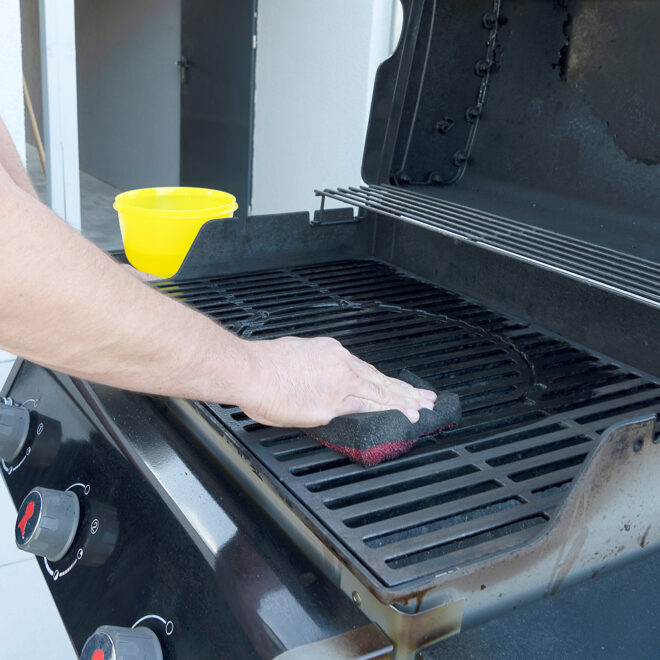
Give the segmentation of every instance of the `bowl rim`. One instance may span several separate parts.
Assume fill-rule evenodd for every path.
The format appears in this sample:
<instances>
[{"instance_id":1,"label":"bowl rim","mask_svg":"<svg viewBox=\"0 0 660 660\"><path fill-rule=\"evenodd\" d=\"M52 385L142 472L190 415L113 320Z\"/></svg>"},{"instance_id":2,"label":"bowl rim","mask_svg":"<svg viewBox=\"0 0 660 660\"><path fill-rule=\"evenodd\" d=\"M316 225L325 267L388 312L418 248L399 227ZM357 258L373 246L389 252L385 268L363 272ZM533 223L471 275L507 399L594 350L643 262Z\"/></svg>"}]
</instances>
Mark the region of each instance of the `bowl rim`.
<instances>
[{"instance_id":1,"label":"bowl rim","mask_svg":"<svg viewBox=\"0 0 660 660\"><path fill-rule=\"evenodd\" d=\"M235 196L227 192L209 188L197 187L169 186L165 187L156 187L142 188L125 191L117 195L112 207L119 213L138 213L143 217L165 219L169 218L194 219L211 219L214 214L224 214L235 211L238 207ZM174 193L182 193L199 198L209 197L209 206L192 209L150 209L130 202L139 197L165 197ZM211 202L215 198L218 203ZM222 202L218 198L222 197Z\"/></svg>"}]
</instances>

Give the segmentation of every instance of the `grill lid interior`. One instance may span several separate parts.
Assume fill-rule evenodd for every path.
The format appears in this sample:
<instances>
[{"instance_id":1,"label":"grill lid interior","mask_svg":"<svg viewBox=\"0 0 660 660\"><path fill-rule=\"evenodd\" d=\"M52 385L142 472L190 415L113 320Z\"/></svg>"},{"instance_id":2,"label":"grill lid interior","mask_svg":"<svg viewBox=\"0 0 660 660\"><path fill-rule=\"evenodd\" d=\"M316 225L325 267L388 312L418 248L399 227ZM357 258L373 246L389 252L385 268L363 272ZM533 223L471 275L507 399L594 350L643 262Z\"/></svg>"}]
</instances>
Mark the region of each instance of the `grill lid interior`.
<instances>
[{"instance_id":1,"label":"grill lid interior","mask_svg":"<svg viewBox=\"0 0 660 660\"><path fill-rule=\"evenodd\" d=\"M385 184L435 195L657 262L660 253L658 173L660 162L660 133L657 129L657 108L660 103L660 86L655 65L660 59L660 42L657 38L660 2L638 2L633 12L629 2L593 0L549 1L541 0L402 0L404 18L402 35L393 55L380 65L376 76L362 165L362 177L367 184Z\"/></svg>"}]
</instances>

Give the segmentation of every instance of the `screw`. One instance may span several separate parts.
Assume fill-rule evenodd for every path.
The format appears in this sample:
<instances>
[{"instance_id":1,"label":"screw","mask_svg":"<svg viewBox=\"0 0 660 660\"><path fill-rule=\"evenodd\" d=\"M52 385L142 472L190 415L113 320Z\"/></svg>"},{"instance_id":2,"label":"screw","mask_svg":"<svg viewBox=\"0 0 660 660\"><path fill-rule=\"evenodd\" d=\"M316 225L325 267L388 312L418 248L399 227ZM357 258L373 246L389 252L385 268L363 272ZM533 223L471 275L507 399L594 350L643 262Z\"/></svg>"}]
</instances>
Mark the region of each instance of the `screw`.
<instances>
[{"instance_id":1,"label":"screw","mask_svg":"<svg viewBox=\"0 0 660 660\"><path fill-rule=\"evenodd\" d=\"M357 605L361 605L361 598L360 594L356 591L352 591L352 598L353 602Z\"/></svg>"},{"instance_id":2,"label":"screw","mask_svg":"<svg viewBox=\"0 0 660 660\"><path fill-rule=\"evenodd\" d=\"M483 59L476 62L474 69L476 75L480 77L485 77L490 70L491 66L491 61Z\"/></svg>"},{"instance_id":3,"label":"screw","mask_svg":"<svg viewBox=\"0 0 660 660\"><path fill-rule=\"evenodd\" d=\"M446 134L453 126L455 122L451 117L445 117L436 123L436 131L442 134Z\"/></svg>"},{"instance_id":4,"label":"screw","mask_svg":"<svg viewBox=\"0 0 660 660\"><path fill-rule=\"evenodd\" d=\"M498 20L497 13L493 11L490 11L483 14L482 19L482 23L483 27L490 30L496 25Z\"/></svg>"},{"instance_id":5,"label":"screw","mask_svg":"<svg viewBox=\"0 0 660 660\"><path fill-rule=\"evenodd\" d=\"M433 173L430 178L432 183L440 185L444 183L444 181L442 177L439 173Z\"/></svg>"},{"instance_id":6,"label":"screw","mask_svg":"<svg viewBox=\"0 0 660 660\"><path fill-rule=\"evenodd\" d=\"M480 116L483 108L479 105L475 105L468 108L465 113L465 118L468 123L474 123Z\"/></svg>"},{"instance_id":7,"label":"screw","mask_svg":"<svg viewBox=\"0 0 660 660\"><path fill-rule=\"evenodd\" d=\"M454 153L453 160L454 165L459 167L463 165L467 162L467 155L465 151L460 150Z\"/></svg>"},{"instance_id":8,"label":"screw","mask_svg":"<svg viewBox=\"0 0 660 660\"><path fill-rule=\"evenodd\" d=\"M403 184L409 184L410 182L410 176L406 173L402 172L398 177L398 181Z\"/></svg>"}]
</instances>

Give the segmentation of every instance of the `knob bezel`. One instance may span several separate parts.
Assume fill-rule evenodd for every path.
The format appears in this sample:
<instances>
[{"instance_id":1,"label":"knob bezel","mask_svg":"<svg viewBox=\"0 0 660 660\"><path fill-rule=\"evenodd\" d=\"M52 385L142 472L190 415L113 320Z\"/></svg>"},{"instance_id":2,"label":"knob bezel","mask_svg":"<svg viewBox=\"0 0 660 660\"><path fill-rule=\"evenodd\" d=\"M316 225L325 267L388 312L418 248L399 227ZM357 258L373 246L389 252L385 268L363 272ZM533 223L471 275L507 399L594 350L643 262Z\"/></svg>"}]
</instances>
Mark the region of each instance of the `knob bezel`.
<instances>
[{"instance_id":1,"label":"knob bezel","mask_svg":"<svg viewBox=\"0 0 660 660\"><path fill-rule=\"evenodd\" d=\"M0 457L5 463L9 465L18 459L21 453L25 448L27 443L30 427L30 417L29 412L27 409L20 405L15 404L12 399L0 397L0 406L11 408L14 413L18 413L22 418L22 435L20 439L17 443L14 452L10 455Z\"/></svg>"},{"instance_id":2,"label":"knob bezel","mask_svg":"<svg viewBox=\"0 0 660 660\"><path fill-rule=\"evenodd\" d=\"M128 644L132 652L131 657L139 657L148 660L163 660L162 647L156 634L149 628L145 626L140 626L133 628L127 628L115 626L103 625L98 628L86 641L81 651L80 660L93 660L95 652L101 650L104 654L104 660L122 660L122 647ZM138 656L134 655L136 651L142 654Z\"/></svg>"},{"instance_id":3,"label":"knob bezel","mask_svg":"<svg viewBox=\"0 0 660 660\"><path fill-rule=\"evenodd\" d=\"M81 516L81 508L79 498L71 491L59 491L36 486L28 493L19 507L15 529L15 539L17 547L21 550L43 557L52 562L60 561L64 557L71 547L79 528ZM19 535L21 522L26 513L31 500L36 503L37 499L39 503L36 522L32 523L32 515L28 518L23 529L27 532L28 524L30 529L29 533ZM55 525L51 521L58 521Z\"/></svg>"}]
</instances>

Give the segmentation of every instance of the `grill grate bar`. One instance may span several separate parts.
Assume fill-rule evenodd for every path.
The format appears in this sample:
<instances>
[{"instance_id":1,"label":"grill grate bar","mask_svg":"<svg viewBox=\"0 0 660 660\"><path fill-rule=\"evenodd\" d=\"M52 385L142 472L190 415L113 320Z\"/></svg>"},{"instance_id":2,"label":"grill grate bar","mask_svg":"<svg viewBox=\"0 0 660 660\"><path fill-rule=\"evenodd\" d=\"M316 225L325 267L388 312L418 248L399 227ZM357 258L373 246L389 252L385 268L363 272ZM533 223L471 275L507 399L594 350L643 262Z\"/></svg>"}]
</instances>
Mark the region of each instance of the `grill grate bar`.
<instances>
[{"instance_id":1,"label":"grill grate bar","mask_svg":"<svg viewBox=\"0 0 660 660\"><path fill-rule=\"evenodd\" d=\"M350 528L348 532L356 541L360 540L370 547L380 547L389 543L389 539L395 539L409 533L422 536L424 528L437 521L455 517L466 511L475 511L486 509L496 503L513 499L521 503L525 501L520 497L504 494L502 486L495 481L486 479L476 484L470 489L458 489L452 492L443 491L444 501L438 498L439 503L393 517L381 519L373 522L344 521Z\"/></svg>"},{"instance_id":2,"label":"grill grate bar","mask_svg":"<svg viewBox=\"0 0 660 660\"><path fill-rule=\"evenodd\" d=\"M363 186L315 192L319 195L403 221L424 226L459 239L477 243L485 248L506 253L515 257L639 300L655 307L660 307L660 265L649 261L575 239L570 241L558 234L494 215L409 192L383 186Z\"/></svg>"},{"instance_id":3,"label":"grill grate bar","mask_svg":"<svg viewBox=\"0 0 660 660\"><path fill-rule=\"evenodd\" d=\"M534 457L518 461L515 465L509 464L492 468L488 471L480 470L475 465L457 460L442 464L442 473L423 471L419 480L423 484L425 479L430 482L429 476L438 476L438 481L420 486L407 487L411 481L396 481L391 474L388 485L372 483L358 493L350 493L344 489L338 489L333 497L323 497L323 505L333 510L341 510L342 519L347 520L358 518L364 518L377 512L383 512L389 515L400 507L402 498L398 494L405 492L405 506L411 508L417 500L424 500L438 495L438 483L442 483L443 491L462 488L479 478L502 482L505 479L515 477L514 481L518 483L538 476L551 465L562 465L557 470L570 466L561 463L585 456L589 448L581 445L546 453L539 458ZM463 473L449 479L439 479L445 475L451 475L462 469ZM539 471L538 475L530 473L535 470ZM355 503L351 501L359 499L363 500ZM475 476L478 471L479 477Z\"/></svg>"},{"instance_id":4,"label":"grill grate bar","mask_svg":"<svg viewBox=\"0 0 660 660\"><path fill-rule=\"evenodd\" d=\"M444 565L448 567L452 566L452 554L460 554L465 564L484 557L510 548L530 540L547 520L544 516L538 515L509 525L505 524L501 527L492 529L481 533L452 540L432 550L423 551L419 553L411 553L405 558L401 558L397 561L387 561L388 567L399 569L392 573L394 579L403 569L414 565L428 572L433 571L433 566L438 564L440 559L445 558Z\"/></svg>"},{"instance_id":5,"label":"grill grate bar","mask_svg":"<svg viewBox=\"0 0 660 660\"><path fill-rule=\"evenodd\" d=\"M557 492L558 500L553 500L554 492L546 498L534 496L531 491L541 488L548 488L556 483L569 481L573 479L580 468L576 466L570 466L554 473L551 483L544 477L528 480L526 490L516 489L514 485L506 487L493 480L481 481L482 491L477 494L466 492L463 498L461 492L443 493L448 498L446 502L411 511L394 517L381 516L380 519L358 525L355 520L351 521L352 525L347 533L356 541L361 541L371 548L370 539L390 534L403 534L408 529L417 529L439 518L455 516L466 510L490 507L494 502L516 498L523 503L538 499L544 505L537 510L543 510L548 514L563 496L563 492ZM543 502L549 501L549 505Z\"/></svg>"},{"instance_id":6,"label":"grill grate bar","mask_svg":"<svg viewBox=\"0 0 660 660\"><path fill-rule=\"evenodd\" d=\"M476 510L473 515L463 522L455 521L455 524L422 534L423 541L417 545L410 542L418 537L411 536L383 546L387 555L385 562L390 566L398 564L402 558L420 554L450 541L454 542L463 538L514 523L520 520L536 516L541 516L546 519L560 497L556 496L545 502L533 502L523 503L513 499L505 500L517 502L517 506L503 507L503 510L479 516L475 514L484 512L483 508ZM456 518L461 519L461 515L457 514ZM490 507L497 508L497 504Z\"/></svg>"}]
</instances>

